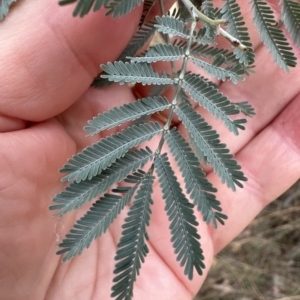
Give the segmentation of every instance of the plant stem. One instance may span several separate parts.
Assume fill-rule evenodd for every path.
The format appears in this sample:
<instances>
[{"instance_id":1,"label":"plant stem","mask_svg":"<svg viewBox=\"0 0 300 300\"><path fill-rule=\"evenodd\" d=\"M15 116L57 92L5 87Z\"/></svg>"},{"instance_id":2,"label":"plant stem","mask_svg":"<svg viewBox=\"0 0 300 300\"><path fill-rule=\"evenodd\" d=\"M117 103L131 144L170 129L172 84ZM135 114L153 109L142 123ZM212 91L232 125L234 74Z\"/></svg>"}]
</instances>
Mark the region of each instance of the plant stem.
<instances>
[{"instance_id":1,"label":"plant stem","mask_svg":"<svg viewBox=\"0 0 300 300\"><path fill-rule=\"evenodd\" d=\"M188 10L194 20L203 22L211 26L216 28L216 31L228 40L229 40L232 45L244 51L248 51L249 48L243 44L242 43L242 42L231 35L225 30L221 28L220 24L226 24L228 20L224 19L220 19L214 20L208 17L196 8L193 3L189 0L181 0Z\"/></svg>"},{"instance_id":2,"label":"plant stem","mask_svg":"<svg viewBox=\"0 0 300 300\"><path fill-rule=\"evenodd\" d=\"M178 96L181 89L181 85L179 83L183 81L186 70L187 63L189 58L191 45L193 40L194 31L197 23L196 20L193 20L189 33L189 38L187 46L183 60L181 70L179 75L177 79L177 85L176 89L175 94L172 101L172 106L171 106L167 121L164 127L164 130L161 137L157 150L155 151L155 155L156 157L161 154L161 152L164 142L164 136L165 134L170 128L171 123L174 112L174 109L177 103Z\"/></svg>"}]
</instances>

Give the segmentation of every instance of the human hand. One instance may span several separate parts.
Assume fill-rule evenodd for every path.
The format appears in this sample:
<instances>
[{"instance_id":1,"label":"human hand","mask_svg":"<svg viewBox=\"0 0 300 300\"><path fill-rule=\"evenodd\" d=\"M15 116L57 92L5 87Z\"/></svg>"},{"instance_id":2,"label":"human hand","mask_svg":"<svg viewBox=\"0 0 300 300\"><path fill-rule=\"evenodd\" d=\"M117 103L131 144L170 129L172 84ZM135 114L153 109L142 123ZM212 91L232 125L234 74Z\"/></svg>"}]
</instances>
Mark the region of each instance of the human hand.
<instances>
[{"instance_id":1,"label":"human hand","mask_svg":"<svg viewBox=\"0 0 300 300\"><path fill-rule=\"evenodd\" d=\"M71 15L72 8L59 8L56 1L45 0L34 2L20 1L11 13L0 26L1 43L0 48L1 73L0 94L1 167L0 186L0 280L1 300L36 299L110 299L110 288L112 283L115 251L126 209L108 231L79 256L64 264L57 254L57 235L63 236L83 211L78 212L59 221L52 217L48 209L52 197L63 188L58 171L71 155L97 140L99 136L87 138L82 128L88 119L110 108L136 99L129 87L116 85L100 90L89 88L90 83L99 71L99 64L115 60L135 29L142 9L137 9L125 18L113 21L101 13L91 14L82 19L74 19ZM238 138L234 138L204 112L204 117L221 132L223 139L235 155L248 179L243 188L233 193L220 183L216 175L209 172L209 178L219 190L218 196L229 219L225 225L213 230L202 222L202 216L198 214L201 243L206 259L205 276L196 276L192 282L185 277L173 254L169 231L159 187L155 186L153 197L155 202L149 231L150 239L150 252L135 285L134 299L164 299L177 300L192 299L202 284L215 254L233 239L259 212L263 207L282 193L298 179L300 174L300 88L298 82L300 68L293 70L291 75L284 73L274 64L266 49L260 46L256 33L253 29L251 35L257 50L256 73L234 87L229 83L222 83L221 90L235 102L247 100L255 107L257 115L247 123L246 131Z\"/></svg>"}]
</instances>

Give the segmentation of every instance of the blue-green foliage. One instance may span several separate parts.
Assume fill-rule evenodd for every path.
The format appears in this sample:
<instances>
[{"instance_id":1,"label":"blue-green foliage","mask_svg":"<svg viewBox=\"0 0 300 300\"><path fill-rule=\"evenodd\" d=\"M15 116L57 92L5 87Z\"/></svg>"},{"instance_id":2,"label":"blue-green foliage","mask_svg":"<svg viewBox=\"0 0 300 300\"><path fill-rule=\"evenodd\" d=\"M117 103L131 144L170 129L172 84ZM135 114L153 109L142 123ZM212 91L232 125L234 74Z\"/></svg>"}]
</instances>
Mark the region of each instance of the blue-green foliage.
<instances>
[{"instance_id":1,"label":"blue-green foliage","mask_svg":"<svg viewBox=\"0 0 300 300\"><path fill-rule=\"evenodd\" d=\"M254 53L252 49L253 46L250 40L249 34L241 13L239 5L236 0L227 0L221 10L222 18L228 20L227 32L241 41L244 45L248 47L246 52L238 47L234 48L234 52L239 62L247 66L253 64L255 59Z\"/></svg>"},{"instance_id":2,"label":"blue-green foliage","mask_svg":"<svg viewBox=\"0 0 300 300\"><path fill-rule=\"evenodd\" d=\"M201 276L202 270L205 266L203 262L204 258L199 241L200 237L197 231L198 222L196 220L193 209L193 204L190 203L183 193L179 183L172 169L166 153L156 158L155 163L155 168L158 175L160 184L165 202L165 207L170 223L170 229L172 237L171 239L177 259L182 267L184 267L184 272L191 281L193 278L193 272L195 268L197 272Z\"/></svg>"},{"instance_id":3,"label":"blue-green foliage","mask_svg":"<svg viewBox=\"0 0 300 300\"><path fill-rule=\"evenodd\" d=\"M118 133L102 139L97 143L86 148L81 152L69 159L67 164L60 170L61 173L70 173L61 180L66 180L70 181L75 180L79 182L83 180L90 179L99 174L113 164L117 159L122 157L132 148L137 146L143 142L150 140L153 136L162 132L162 129L157 122L146 124L142 124L138 126L134 125L127 128Z\"/></svg>"},{"instance_id":4,"label":"blue-green foliage","mask_svg":"<svg viewBox=\"0 0 300 300\"><path fill-rule=\"evenodd\" d=\"M217 221L224 225L224 219L228 219L225 215L221 213L222 209L219 202L216 198L214 193L218 190L206 179L206 174L201 170L199 161L187 142L184 138L178 131L172 130L165 137L171 152L173 154L182 174L185 184L185 188L197 209L202 213L204 221L208 224L211 222L216 229L217 225Z\"/></svg>"},{"instance_id":5,"label":"blue-green foliage","mask_svg":"<svg viewBox=\"0 0 300 300\"><path fill-rule=\"evenodd\" d=\"M273 56L275 61L279 64L280 67L286 71L290 71L288 67L295 67L296 63L296 57L292 51L292 48L286 38L283 31L276 25L276 20L273 12L269 5L263 0L251 0L253 12L254 12L254 21L258 29L258 31L262 40Z\"/></svg>"},{"instance_id":6,"label":"blue-green foliage","mask_svg":"<svg viewBox=\"0 0 300 300\"><path fill-rule=\"evenodd\" d=\"M58 210L57 215L61 216L84 205L86 202L90 201L99 195L105 192L116 183L121 181L127 176L138 169L142 168L147 162L153 158L153 153L148 147L145 149L133 150L127 153L122 157L116 160L116 161L111 167L104 170L98 175L86 180L78 182L75 181L70 183L65 190L55 196L52 200L58 204L50 206L50 210Z\"/></svg>"},{"instance_id":7,"label":"blue-green foliage","mask_svg":"<svg viewBox=\"0 0 300 300\"><path fill-rule=\"evenodd\" d=\"M181 3L179 11L149 19L150 13L144 10L139 27L129 44L120 55L118 61L101 65L103 73L95 80L94 85L100 87L108 83L154 85L148 96L101 113L89 121L85 128L91 136L101 133L101 140L71 157L60 172L67 173L62 180L70 182L66 189L55 196L50 210L57 210L56 215L61 216L82 206L89 201L95 201L88 212L77 222L61 243L58 254L65 254L64 261L82 253L94 240L106 232L109 226L127 204L131 203L124 225L116 256L115 275L111 296L119 300L132 300L134 284L149 250L147 228L150 224L151 206L155 201L164 201L166 213L170 222L171 242L178 262L189 279L194 278L194 271L201 275L205 267L195 210L202 214L204 222L214 227L225 222L227 218L222 212L221 203L216 197L217 189L212 185L201 167L205 163L211 166L222 182L234 191L247 180L239 165L217 132L191 104L197 105L209 112L211 116L222 121L227 129L235 135L245 129L246 117L254 116L254 110L245 99L230 99L219 91L218 83L213 83L204 75L189 72L185 67L191 63L201 69L201 74L206 73L222 81L232 81L232 87L251 73L255 57L240 7L236 0L227 0L221 9L214 7L212 0L205 0L199 9L212 20L227 18L228 25L220 26L235 38L229 42L237 47L232 51L218 47L216 36L219 32L219 26L199 22L199 27L194 27L196 20L190 9ZM262 0L251 0L255 21L265 42L282 68L295 67L295 58L281 30L277 27L270 7ZM142 0L63 0L60 4L76 3L74 15L85 16L91 9L96 10L105 7L112 17L121 17L142 4ZM299 4L292 0L281 0L283 20L295 43L299 43ZM140 55L135 56L155 31L163 35L159 43L153 44ZM163 199L153 199L152 194L156 171ZM172 118L175 113L187 131L186 138L172 124ZM170 163L170 157L174 158L183 181L181 185ZM156 71L156 63L162 63L168 71ZM109 136L107 131L122 125L122 129ZM151 10L154 6L155 0L148 0L145 6ZM173 89L172 99L166 98L164 92ZM170 154L162 152L164 142L169 146ZM164 35L170 35L179 39L171 42ZM154 144L152 137L159 135L159 141ZM151 121L152 116L164 124ZM120 186L111 190L120 181Z\"/></svg>"},{"instance_id":8,"label":"blue-green foliage","mask_svg":"<svg viewBox=\"0 0 300 300\"><path fill-rule=\"evenodd\" d=\"M280 0L280 4L282 5L281 16L285 25L293 40L295 44L299 47L300 47L300 36L299 32L300 26L300 3L293 0Z\"/></svg>"},{"instance_id":9,"label":"blue-green foliage","mask_svg":"<svg viewBox=\"0 0 300 300\"><path fill-rule=\"evenodd\" d=\"M146 227L149 226L150 220L150 216L152 212L150 207L153 203L151 196L153 191L152 188L154 181L154 176L149 174L145 174L141 182L132 205L124 222L122 236L118 245L118 250L115 259L117 262L115 266L114 274L116 274L114 281L115 283L112 288L112 297L118 297L115 299L130 299L133 295L133 285L140 271L141 266L144 261L149 249L146 243L148 236L146 231Z\"/></svg>"},{"instance_id":10,"label":"blue-green foliage","mask_svg":"<svg viewBox=\"0 0 300 300\"><path fill-rule=\"evenodd\" d=\"M1 0L0 3L0 21L4 20L3 19L8 13L10 9L10 7L13 3L17 1L18 0Z\"/></svg>"}]
</instances>

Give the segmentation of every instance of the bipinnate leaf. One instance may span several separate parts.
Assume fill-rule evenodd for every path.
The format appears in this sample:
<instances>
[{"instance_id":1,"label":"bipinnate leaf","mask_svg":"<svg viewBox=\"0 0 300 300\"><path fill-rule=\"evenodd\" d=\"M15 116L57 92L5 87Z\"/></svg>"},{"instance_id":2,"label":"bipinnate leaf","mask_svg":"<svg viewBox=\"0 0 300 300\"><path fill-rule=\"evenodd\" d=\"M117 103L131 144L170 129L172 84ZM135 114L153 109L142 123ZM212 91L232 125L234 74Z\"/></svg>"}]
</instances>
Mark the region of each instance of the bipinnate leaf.
<instances>
[{"instance_id":1,"label":"bipinnate leaf","mask_svg":"<svg viewBox=\"0 0 300 300\"><path fill-rule=\"evenodd\" d=\"M118 82L121 85L128 82L135 83L140 83L143 85L159 84L157 85L173 84L174 80L170 78L164 73L159 74L152 69L151 65L144 63L131 63L119 61L113 64L109 62L105 65L101 65L102 70L107 73L101 75L102 78L106 78L110 81Z\"/></svg>"},{"instance_id":2,"label":"bipinnate leaf","mask_svg":"<svg viewBox=\"0 0 300 300\"><path fill-rule=\"evenodd\" d=\"M197 226L199 225L195 217L193 210L193 204L188 201L183 193L175 175L171 167L166 152L165 154L158 156L155 161L155 168L157 173L165 202L165 208L170 224L169 228L172 236L171 241L173 245L175 254L178 255L176 259L180 262L180 266L184 268L184 273L191 281L193 278L194 268L200 276L201 275L205 266L203 262L204 258L200 243L199 242L200 237L197 231Z\"/></svg>"},{"instance_id":3,"label":"bipinnate leaf","mask_svg":"<svg viewBox=\"0 0 300 300\"><path fill-rule=\"evenodd\" d=\"M226 29L227 32L240 41L243 45L247 46L247 51L242 50L238 47L235 47L234 52L236 56L240 63L244 64L246 66L250 65L254 63L255 55L252 49L253 46L250 40L249 34L241 13L240 7L236 0L226 0L221 10L222 18L228 20L228 25Z\"/></svg>"},{"instance_id":4,"label":"bipinnate leaf","mask_svg":"<svg viewBox=\"0 0 300 300\"><path fill-rule=\"evenodd\" d=\"M202 213L204 221L208 224L211 222L216 229L218 220L223 225L225 219L227 219L226 215L220 213L222 210L220 203L216 198L214 194L217 190L206 178L206 175L199 166L199 162L189 145L178 131L172 130L165 135L165 138L172 154L176 161L182 174L185 184L186 191L189 195L197 209Z\"/></svg>"},{"instance_id":5,"label":"bipinnate leaf","mask_svg":"<svg viewBox=\"0 0 300 300\"><path fill-rule=\"evenodd\" d=\"M132 187L122 187L120 190L116 189L115 192L120 192L126 195L122 196L111 194L106 194L93 204L89 211L81 218L77 222L59 245L62 249L57 252L58 255L65 253L68 253L63 257L63 261L66 261L75 256L81 254L84 249L89 247L93 240L101 236L107 230L110 225L132 198L144 176L144 172L138 172L131 176L131 182L134 178L135 185Z\"/></svg>"},{"instance_id":6,"label":"bipinnate leaf","mask_svg":"<svg viewBox=\"0 0 300 300\"><path fill-rule=\"evenodd\" d=\"M236 135L238 135L238 129L245 129L242 124L246 123L248 121L245 119L233 120L228 117L232 115L240 113L240 112L236 107L226 96L219 92L217 88L209 84L206 79L202 77L195 74L189 73L184 78L181 84L182 88L191 95L192 99L197 102L205 108L216 118L222 120L228 129Z\"/></svg>"},{"instance_id":7,"label":"bipinnate leaf","mask_svg":"<svg viewBox=\"0 0 300 300\"><path fill-rule=\"evenodd\" d=\"M158 122L152 122L149 124L141 124L138 126L134 125L127 128L118 133L102 139L98 142L88 147L68 160L68 164L64 165L60 172L69 174L62 179L63 181L68 180L68 181L75 180L79 182L86 179L90 179L95 176L101 173L101 171L112 165L117 159L123 156L132 148L137 146L143 142L151 139L155 135L161 133L163 129L160 126Z\"/></svg>"},{"instance_id":8,"label":"bipinnate leaf","mask_svg":"<svg viewBox=\"0 0 300 300\"><path fill-rule=\"evenodd\" d=\"M299 47L300 47L300 3L293 0L280 0L281 8L281 14L284 24L292 38L294 43Z\"/></svg>"},{"instance_id":9,"label":"bipinnate leaf","mask_svg":"<svg viewBox=\"0 0 300 300\"><path fill-rule=\"evenodd\" d=\"M250 3L252 3L252 9L254 13L254 22L257 28L259 33L262 40L273 56L275 62L279 64L282 69L288 72L290 67L295 67L297 59L292 50L292 48L289 44L282 30L278 28L277 23L275 19L274 14L268 3L263 0L250 0Z\"/></svg>"},{"instance_id":10,"label":"bipinnate leaf","mask_svg":"<svg viewBox=\"0 0 300 300\"><path fill-rule=\"evenodd\" d=\"M236 189L235 185L243 187L241 181L245 181L247 180L242 171L240 171L241 168L230 153L225 144L221 143L219 139L219 134L209 126L207 122L194 110L192 106L186 103L180 103L174 110L194 140L194 141L206 157L208 162L213 168L215 172L222 179L222 183L226 183L228 187L235 191Z\"/></svg>"},{"instance_id":11,"label":"bipinnate leaf","mask_svg":"<svg viewBox=\"0 0 300 300\"><path fill-rule=\"evenodd\" d=\"M128 300L132 299L133 293L133 286L136 279L140 272L141 264L144 263L146 255L149 251L146 241L148 237L146 229L149 224L151 212L151 206L153 202L151 198L153 182L154 182L154 176L150 174L146 174L143 179L138 190L133 203L124 222L122 236L118 245L118 249L115 257L116 263L114 273L115 274L111 297L116 297L117 300Z\"/></svg>"},{"instance_id":12,"label":"bipinnate leaf","mask_svg":"<svg viewBox=\"0 0 300 300\"><path fill-rule=\"evenodd\" d=\"M167 109L171 106L167 98L158 96L154 97L143 98L138 100L132 103L125 104L121 106L116 107L93 118L93 119L88 121L88 126L83 127L85 130L90 132L89 136L96 134L104 130L110 129L120 125L128 121L132 121L146 115L150 115L156 112L161 111Z\"/></svg>"},{"instance_id":13,"label":"bipinnate leaf","mask_svg":"<svg viewBox=\"0 0 300 300\"><path fill-rule=\"evenodd\" d=\"M93 178L78 182L73 182L63 191L55 196L53 200L54 202L59 203L49 207L50 210L58 210L55 215L61 216L73 210L77 209L92 199L105 192L115 184L122 180L131 173L143 167L148 161L152 159L153 155L152 151L146 146L146 150L142 149L131 151L125 154L125 156L118 159L116 161L113 165L104 170Z\"/></svg>"}]
</instances>

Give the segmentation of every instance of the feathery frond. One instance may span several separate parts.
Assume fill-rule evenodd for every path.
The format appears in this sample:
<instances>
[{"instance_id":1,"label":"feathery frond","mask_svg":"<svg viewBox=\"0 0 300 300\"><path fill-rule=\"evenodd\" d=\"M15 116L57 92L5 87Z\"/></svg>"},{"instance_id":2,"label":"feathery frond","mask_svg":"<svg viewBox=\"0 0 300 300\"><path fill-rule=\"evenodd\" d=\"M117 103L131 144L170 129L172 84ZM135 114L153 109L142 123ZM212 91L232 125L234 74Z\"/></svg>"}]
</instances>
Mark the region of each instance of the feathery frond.
<instances>
[{"instance_id":1,"label":"feathery frond","mask_svg":"<svg viewBox=\"0 0 300 300\"><path fill-rule=\"evenodd\" d=\"M132 121L137 119L145 115L149 115L154 113L160 111L167 109L171 106L167 98L158 96L156 97L151 97L140 99L132 103L125 104L121 106L114 108L95 117L91 120L88 121L88 126L83 127L85 130L90 132L89 136L94 135L104 130L110 129L120 125L128 121Z\"/></svg>"},{"instance_id":2,"label":"feathery frond","mask_svg":"<svg viewBox=\"0 0 300 300\"><path fill-rule=\"evenodd\" d=\"M186 75L181 85L184 90L190 94L193 100L197 102L205 108L215 117L222 120L228 129L236 135L238 135L238 129L244 129L242 124L247 122L246 119L232 120L227 116L237 114L240 112L235 105L231 103L229 99L215 88L208 83L201 77L195 74L190 74Z\"/></svg>"},{"instance_id":3,"label":"feathery frond","mask_svg":"<svg viewBox=\"0 0 300 300\"><path fill-rule=\"evenodd\" d=\"M184 267L184 273L191 281L193 278L194 267L200 276L205 266L203 262L204 258L199 241L200 237L195 226L199 225L194 215L193 208L194 206L185 197L171 167L166 152L165 154L158 156L155 161L155 167L159 180L165 202L165 207L170 223L171 223L169 227L172 235L171 241L173 244L174 250L181 267Z\"/></svg>"},{"instance_id":4,"label":"feathery frond","mask_svg":"<svg viewBox=\"0 0 300 300\"><path fill-rule=\"evenodd\" d=\"M77 2L77 4L73 12L73 16L78 16L83 17L87 14L89 13L92 7L94 12L98 10L103 6L104 7L108 4L110 0L61 0L59 3L59 5L65 5Z\"/></svg>"},{"instance_id":5,"label":"feathery frond","mask_svg":"<svg viewBox=\"0 0 300 300\"><path fill-rule=\"evenodd\" d=\"M217 65L215 63L211 64L195 57L190 57L191 60L196 66L201 67L207 72L211 75L215 77L220 80L225 81L229 78L234 84L238 83L238 81L243 81L244 77L240 75L245 73L244 72L242 67L241 69L240 65L238 65L234 68L224 68ZM223 58L225 63L225 56L221 55L216 58L216 59L221 58Z\"/></svg>"},{"instance_id":6,"label":"feathery frond","mask_svg":"<svg viewBox=\"0 0 300 300\"><path fill-rule=\"evenodd\" d=\"M282 6L281 14L284 24L292 38L295 44L299 47L300 47L300 3L293 0L280 0L280 3Z\"/></svg>"},{"instance_id":7,"label":"feathery frond","mask_svg":"<svg viewBox=\"0 0 300 300\"><path fill-rule=\"evenodd\" d=\"M253 64L254 62L255 55L252 49L253 45L250 41L250 37L242 15L240 9L239 4L234 0L226 0L226 1L221 10L222 18L228 20L227 32L236 38L246 46L248 47L248 51L244 51L238 47L235 47L234 52L236 56L240 63L242 63L247 66Z\"/></svg>"},{"instance_id":8,"label":"feathery frond","mask_svg":"<svg viewBox=\"0 0 300 300\"><path fill-rule=\"evenodd\" d=\"M175 36L177 36L188 39L189 37L189 31L184 21L181 20L171 16L165 15L161 17L157 16L156 19L157 23L155 26L159 32L161 32L165 34L169 34Z\"/></svg>"},{"instance_id":9,"label":"feathery frond","mask_svg":"<svg viewBox=\"0 0 300 300\"><path fill-rule=\"evenodd\" d=\"M116 262L114 273L116 275L114 279L115 284L113 285L111 297L117 297L116 300L128 300L132 299L133 293L133 285L140 272L141 264L144 263L146 255L149 251L146 241L148 237L145 227L149 226L150 216L152 212L150 207L153 203L151 198L153 182L154 182L154 176L147 174L143 179L138 190L133 203L122 227L123 229L122 236L118 245L118 250L115 257Z\"/></svg>"},{"instance_id":10,"label":"feathery frond","mask_svg":"<svg viewBox=\"0 0 300 300\"><path fill-rule=\"evenodd\" d=\"M125 156L118 159L114 164L91 179L78 182L72 182L65 190L58 194L53 199L54 202L59 203L49 207L50 210L59 210L55 215L61 216L84 205L86 202L90 201L99 195L105 192L115 184L122 180L131 173L143 167L147 162L153 158L153 152L146 146L146 150L142 149L131 151L125 154Z\"/></svg>"},{"instance_id":11,"label":"feathery frond","mask_svg":"<svg viewBox=\"0 0 300 300\"><path fill-rule=\"evenodd\" d=\"M145 56L139 57L129 57L132 63L133 62L142 62L151 63L159 61L173 61L178 60L184 57L185 51L185 49L169 44L156 44L155 46L151 47Z\"/></svg>"},{"instance_id":12,"label":"feathery frond","mask_svg":"<svg viewBox=\"0 0 300 300\"><path fill-rule=\"evenodd\" d=\"M144 173L135 173L133 177L135 178L135 185L132 187L124 187L120 190L116 189L115 192L121 192L126 195L121 196L113 194L106 194L93 204L89 211L81 218L76 223L74 226L59 245L62 249L57 252L57 254L62 254L67 252L62 261L66 261L68 260L76 255L80 255L84 249L89 247L92 241L105 233L109 226L120 213L125 206L129 203L144 176Z\"/></svg>"},{"instance_id":13,"label":"feathery frond","mask_svg":"<svg viewBox=\"0 0 300 300\"><path fill-rule=\"evenodd\" d=\"M197 145L207 158L208 163L210 164L221 179L222 183L226 183L228 187L235 191L236 189L235 185L243 187L241 181L245 181L247 180L242 171L240 171L241 168L230 153L225 144L221 143L219 139L219 134L209 126L207 122L194 110L192 106L186 103L182 103L174 109L175 112L186 128L190 133Z\"/></svg>"},{"instance_id":14,"label":"feathery frond","mask_svg":"<svg viewBox=\"0 0 300 300\"><path fill-rule=\"evenodd\" d=\"M177 131L172 130L165 135L165 138L172 153L181 171L185 184L186 190L198 210L202 213L204 221L208 224L211 222L216 229L218 220L222 225L224 223L224 219L228 219L225 215L221 213L222 209L219 202L213 193L217 191L206 178L206 175L199 166L199 162L189 145L181 134Z\"/></svg>"},{"instance_id":15,"label":"feathery frond","mask_svg":"<svg viewBox=\"0 0 300 300\"><path fill-rule=\"evenodd\" d=\"M161 133L162 129L158 122L152 122L149 124L142 124L138 126L134 125L127 128L118 133L102 139L98 142L88 147L68 160L68 164L64 165L60 172L69 174L62 179L63 181L68 180L75 180L79 182L86 179L90 179L94 176L99 174L113 163L119 158L123 156L132 148L137 146L143 142L151 139L155 135Z\"/></svg>"},{"instance_id":16,"label":"feathery frond","mask_svg":"<svg viewBox=\"0 0 300 300\"><path fill-rule=\"evenodd\" d=\"M191 105L192 100L206 109L209 114L224 123L227 128L236 135L243 129L247 118L254 115L254 108L247 102L233 102L219 91L218 85L199 75L186 71L190 63L222 81L229 80L236 84L253 71L254 54L252 50L245 52L239 41L248 48L253 47L237 0L227 0L221 9L214 7L215 0L192 0L194 6L205 14L195 17L196 11L191 12L188 2L179 2L179 8L150 21L149 11L157 4L157 0L59 0L61 5L75 3L74 15L84 16L90 11L104 7L113 18L122 17L138 6L143 5L143 11L137 31L116 62L101 65L103 72L92 84L99 87L115 82L122 84L130 83L129 89L133 84L152 85L143 98L99 113L84 128L90 136L123 125L125 129L104 138L70 158L60 171L65 174L61 181L71 181L63 191L56 195L50 208L59 217L88 203L93 202L89 211L78 220L60 244L58 254L65 254L63 262L80 254L98 237L105 233L124 207L130 203L115 258L116 262L111 296L118 300L131 300L133 296L133 287L149 249L147 232L150 220L155 169L165 204L165 210L170 222L171 241L177 260L190 280L197 273L201 275L205 266L197 228L198 224L194 209L198 209L197 216L201 213L204 221L214 227L225 222L227 216L222 213L221 203L216 198L216 189L208 180L201 166L207 163L220 178L221 182L234 191L247 180L238 164L225 144L221 142L219 135ZM263 40L284 70L296 65L296 59L282 31L278 28L271 9L265 0L250 0L254 14L254 18ZM299 27L300 9L297 0L280 0L285 25L295 41L300 45L300 39L297 35ZM218 47L219 39L214 39L219 33L237 47L231 51ZM176 114L188 133L186 138L173 126L172 117ZM149 141L159 133L159 142L147 149L138 149L142 143ZM161 152L166 143L178 167L173 170L168 155ZM144 119L154 114L168 110L168 115L156 114L164 125ZM165 69L170 69L169 73L155 71L156 62L171 62L167 68L165 63L159 64ZM157 30L164 42L154 44L150 39ZM168 95L169 85L173 86L173 95L168 99L161 95ZM136 96L141 91L138 85L132 90ZM123 182L118 188L112 189L118 182ZM170 42L173 36L178 37L178 41ZM177 176L181 177L183 185L179 183ZM245 115L235 120L237 114ZM149 168L143 171L147 163ZM124 181L129 186L122 186ZM228 19L228 27L224 22ZM163 0L159 4L163 7Z\"/></svg>"},{"instance_id":17,"label":"feathery frond","mask_svg":"<svg viewBox=\"0 0 300 300\"><path fill-rule=\"evenodd\" d=\"M144 63L131 63L119 61L113 64L109 62L105 65L101 65L102 70L106 72L106 74L101 75L102 78L106 78L110 81L118 82L121 85L127 82L137 83L141 83L143 85L149 85L154 84L160 85L171 84L175 82L164 73L159 74L153 71L151 65Z\"/></svg>"},{"instance_id":18,"label":"feathery frond","mask_svg":"<svg viewBox=\"0 0 300 300\"><path fill-rule=\"evenodd\" d=\"M120 17L120 18L132 11L136 6L140 6L143 1L144 0L111 0L106 7L108 9L106 13L106 15L110 15L111 14L113 18Z\"/></svg>"},{"instance_id":19,"label":"feathery frond","mask_svg":"<svg viewBox=\"0 0 300 300\"><path fill-rule=\"evenodd\" d=\"M252 3L252 9L254 12L254 22L257 28L259 33L262 40L273 56L275 62L279 64L282 69L288 72L290 67L295 67L297 58L292 51L292 48L289 44L282 30L277 27L277 23L274 16L273 12L269 5L263 0L250 0L250 3Z\"/></svg>"}]
</instances>

